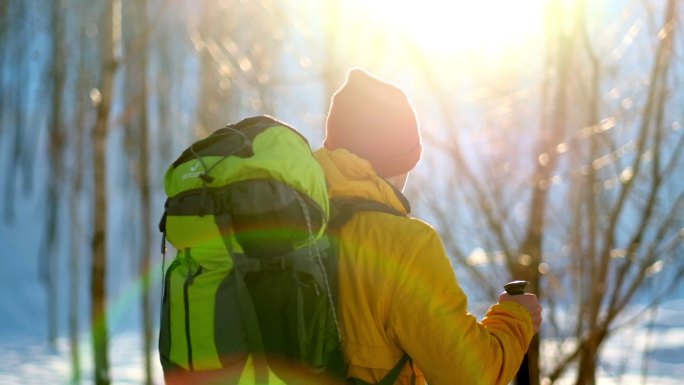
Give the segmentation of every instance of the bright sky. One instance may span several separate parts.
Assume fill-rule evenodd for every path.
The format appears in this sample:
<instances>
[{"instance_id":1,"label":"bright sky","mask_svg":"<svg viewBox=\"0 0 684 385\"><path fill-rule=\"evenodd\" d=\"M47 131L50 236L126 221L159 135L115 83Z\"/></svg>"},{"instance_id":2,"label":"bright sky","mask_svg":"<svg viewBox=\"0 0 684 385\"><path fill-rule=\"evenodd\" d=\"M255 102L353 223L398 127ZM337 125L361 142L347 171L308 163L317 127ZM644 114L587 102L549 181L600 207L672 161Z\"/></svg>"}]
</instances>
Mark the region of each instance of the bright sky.
<instances>
[{"instance_id":1,"label":"bright sky","mask_svg":"<svg viewBox=\"0 0 684 385\"><path fill-rule=\"evenodd\" d=\"M544 13L549 0L371 0L350 0L345 2L351 11L358 15L360 22L370 22L387 32L391 36L403 36L414 41L424 49L432 54L451 56L470 49L484 49L488 51L501 51L508 47L523 47L527 42L542 34Z\"/></svg>"}]
</instances>

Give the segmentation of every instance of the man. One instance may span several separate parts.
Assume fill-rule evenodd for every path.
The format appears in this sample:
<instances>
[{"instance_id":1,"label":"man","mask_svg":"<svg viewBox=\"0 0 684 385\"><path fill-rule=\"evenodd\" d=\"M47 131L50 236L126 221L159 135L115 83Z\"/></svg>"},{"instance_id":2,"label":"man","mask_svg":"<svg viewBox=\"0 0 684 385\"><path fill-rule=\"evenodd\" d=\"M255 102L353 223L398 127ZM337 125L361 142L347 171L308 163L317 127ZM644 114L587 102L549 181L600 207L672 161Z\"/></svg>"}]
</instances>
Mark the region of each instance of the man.
<instances>
[{"instance_id":1,"label":"man","mask_svg":"<svg viewBox=\"0 0 684 385\"><path fill-rule=\"evenodd\" d=\"M427 223L407 216L411 207L401 192L411 171L420 159L422 147L418 125L410 102L400 89L378 79L359 69L354 69L348 75L346 82L333 96L327 121L324 147L314 154L325 171L331 199L361 200L379 202L402 215L378 211L361 211L356 213L338 230L340 246L339 279L339 315L345 357L349 365L349 376L377 384L407 353L411 360L403 368L398 383L409 384L413 379L419 384L508 384L514 376L532 337L540 329L541 308L533 294L513 296L503 293L480 322L467 312L467 298L459 286L438 234Z\"/></svg>"}]
</instances>

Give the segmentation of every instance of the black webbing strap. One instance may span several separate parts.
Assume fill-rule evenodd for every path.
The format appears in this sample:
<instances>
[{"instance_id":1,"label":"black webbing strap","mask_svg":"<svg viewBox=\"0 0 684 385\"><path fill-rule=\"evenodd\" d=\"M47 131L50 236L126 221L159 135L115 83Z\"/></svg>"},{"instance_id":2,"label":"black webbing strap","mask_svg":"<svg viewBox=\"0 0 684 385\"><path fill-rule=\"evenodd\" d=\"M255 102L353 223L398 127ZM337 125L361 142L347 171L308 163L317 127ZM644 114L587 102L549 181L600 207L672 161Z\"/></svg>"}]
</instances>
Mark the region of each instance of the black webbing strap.
<instances>
[{"instance_id":1,"label":"black webbing strap","mask_svg":"<svg viewBox=\"0 0 684 385\"><path fill-rule=\"evenodd\" d=\"M404 367L406 363L410 361L410 356L405 352L403 356L400 360L395 366L377 385L391 385L395 383Z\"/></svg>"},{"instance_id":2,"label":"black webbing strap","mask_svg":"<svg viewBox=\"0 0 684 385\"><path fill-rule=\"evenodd\" d=\"M313 263L311 248L317 248L320 258L326 258L328 254L324 252L330 248L330 241L324 236L311 243L288 253L276 256L259 258L252 258L239 254L237 259L233 258L234 267L243 273L276 270L283 270L288 269L297 272L305 273L313 277L319 285L324 285L324 281L323 272L318 264Z\"/></svg>"},{"instance_id":3,"label":"black webbing strap","mask_svg":"<svg viewBox=\"0 0 684 385\"><path fill-rule=\"evenodd\" d=\"M162 256L165 257L166 251L166 231L167 211L169 203L168 199L167 199L164 206L164 211L162 215L158 224L158 228L159 230L162 234L161 246L160 248Z\"/></svg>"},{"instance_id":4,"label":"black webbing strap","mask_svg":"<svg viewBox=\"0 0 684 385\"><path fill-rule=\"evenodd\" d=\"M404 367L410 360L410 357L406 352L402 357L397 363L386 375L381 381L375 385L392 385L395 383ZM351 382L355 385L373 385L359 379L354 378ZM414 385L415 383L415 376L412 376L411 384Z\"/></svg>"},{"instance_id":5,"label":"black webbing strap","mask_svg":"<svg viewBox=\"0 0 684 385\"><path fill-rule=\"evenodd\" d=\"M247 335L247 343L254 362L255 378L255 384L268 384L268 368L265 353L264 345L259 326L258 318L252 300L245 283L244 279L245 271L240 268L247 265L247 257L243 254L239 254L234 252L230 235L232 224L232 220L231 215L225 215L216 215L215 220L225 245L234 263L233 272L236 281L237 291L237 295Z\"/></svg>"},{"instance_id":6,"label":"black webbing strap","mask_svg":"<svg viewBox=\"0 0 684 385\"><path fill-rule=\"evenodd\" d=\"M188 216L219 215L224 213L221 207L217 204L227 190L227 186L215 188L200 188L186 191L173 197L167 198L165 206L165 214L180 216Z\"/></svg>"},{"instance_id":7,"label":"black webbing strap","mask_svg":"<svg viewBox=\"0 0 684 385\"><path fill-rule=\"evenodd\" d=\"M348 222L355 213L365 211L382 212L399 216L405 216L402 212L386 204L376 201L358 198L352 198L348 199L344 198L333 198L331 201L331 215L327 225L331 229L338 229Z\"/></svg>"}]
</instances>

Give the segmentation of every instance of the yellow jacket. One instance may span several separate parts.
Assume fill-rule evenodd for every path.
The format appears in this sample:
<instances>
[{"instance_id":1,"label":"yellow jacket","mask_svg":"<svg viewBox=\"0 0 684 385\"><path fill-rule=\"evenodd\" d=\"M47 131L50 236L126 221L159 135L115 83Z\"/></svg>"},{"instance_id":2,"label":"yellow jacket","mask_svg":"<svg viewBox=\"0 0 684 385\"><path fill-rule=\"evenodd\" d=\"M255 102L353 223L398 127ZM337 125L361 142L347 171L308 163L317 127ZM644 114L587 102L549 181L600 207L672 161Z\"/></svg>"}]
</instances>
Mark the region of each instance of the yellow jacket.
<instances>
[{"instance_id":1,"label":"yellow jacket","mask_svg":"<svg viewBox=\"0 0 684 385\"><path fill-rule=\"evenodd\" d=\"M440 385L445 384L508 384L514 376L534 333L530 315L524 307L514 302L499 303L490 308L480 324L467 310L467 298L459 286L438 234L431 226L417 219L378 212L358 212L340 229L339 296L339 315L343 338L343 349L349 365L349 376L377 384L407 351L413 362L413 368L406 364L398 383L410 384L412 371L420 384ZM376 175L369 163L342 149L333 150L321 149L314 154L325 173L331 198L361 198L382 202L408 215L409 208L404 197L383 179Z\"/></svg>"}]
</instances>

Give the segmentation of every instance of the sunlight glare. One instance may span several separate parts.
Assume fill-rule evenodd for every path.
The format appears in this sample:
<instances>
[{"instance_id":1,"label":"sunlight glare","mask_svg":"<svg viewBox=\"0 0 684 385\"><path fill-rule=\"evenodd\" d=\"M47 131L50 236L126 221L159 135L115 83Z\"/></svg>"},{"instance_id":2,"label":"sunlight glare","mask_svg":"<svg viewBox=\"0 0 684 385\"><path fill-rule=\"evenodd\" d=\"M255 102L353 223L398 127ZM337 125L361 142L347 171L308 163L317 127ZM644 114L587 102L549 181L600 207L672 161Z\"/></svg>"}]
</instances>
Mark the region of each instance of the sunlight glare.
<instances>
[{"instance_id":1,"label":"sunlight glare","mask_svg":"<svg viewBox=\"0 0 684 385\"><path fill-rule=\"evenodd\" d=\"M410 39L425 50L448 56L472 49L495 51L512 46L520 47L526 45L526 40L540 36L542 32L544 11L548 0L528 0L522 1L500 0L484 0L472 1L454 0L450 1L436 0L409 1L403 0L354 0L349 2L350 6L374 22L389 35Z\"/></svg>"}]
</instances>

